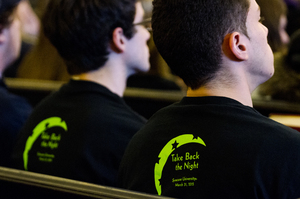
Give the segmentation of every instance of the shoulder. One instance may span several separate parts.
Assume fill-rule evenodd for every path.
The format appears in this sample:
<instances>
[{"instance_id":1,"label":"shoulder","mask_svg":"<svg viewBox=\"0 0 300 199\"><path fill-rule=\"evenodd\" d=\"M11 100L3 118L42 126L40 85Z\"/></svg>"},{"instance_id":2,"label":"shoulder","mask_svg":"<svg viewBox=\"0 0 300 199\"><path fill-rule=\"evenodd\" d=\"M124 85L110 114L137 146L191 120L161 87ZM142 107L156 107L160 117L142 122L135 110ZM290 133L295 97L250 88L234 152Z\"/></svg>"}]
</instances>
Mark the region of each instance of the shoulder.
<instances>
[{"instance_id":1,"label":"shoulder","mask_svg":"<svg viewBox=\"0 0 300 199\"><path fill-rule=\"evenodd\" d=\"M26 99L22 97L16 95L2 90L0 90L0 105L1 113L3 114L14 115L12 114L22 115L20 116L25 115L27 116L31 112L32 106L28 103Z\"/></svg>"},{"instance_id":2,"label":"shoulder","mask_svg":"<svg viewBox=\"0 0 300 199\"><path fill-rule=\"evenodd\" d=\"M29 120L31 124L35 124L43 118L47 118L55 116L60 117L68 124L74 126L80 126L80 128L95 129L95 133L99 132L100 128L102 132L105 129L111 131L117 129L114 131L128 131L133 130L137 131L145 122L143 118L130 109L121 98L101 87L98 89L97 85L89 84L89 82L71 82L72 84L68 83L56 92L49 96L36 106ZM91 85L91 87L87 86Z\"/></svg>"},{"instance_id":3,"label":"shoulder","mask_svg":"<svg viewBox=\"0 0 300 199\"><path fill-rule=\"evenodd\" d=\"M0 124L0 128L2 133L8 132L12 133L16 135L25 122L29 116L32 110L32 108L30 104L24 99L18 96L9 93L5 93L5 95L1 95L1 91L0 94L0 117L1 119Z\"/></svg>"}]
</instances>

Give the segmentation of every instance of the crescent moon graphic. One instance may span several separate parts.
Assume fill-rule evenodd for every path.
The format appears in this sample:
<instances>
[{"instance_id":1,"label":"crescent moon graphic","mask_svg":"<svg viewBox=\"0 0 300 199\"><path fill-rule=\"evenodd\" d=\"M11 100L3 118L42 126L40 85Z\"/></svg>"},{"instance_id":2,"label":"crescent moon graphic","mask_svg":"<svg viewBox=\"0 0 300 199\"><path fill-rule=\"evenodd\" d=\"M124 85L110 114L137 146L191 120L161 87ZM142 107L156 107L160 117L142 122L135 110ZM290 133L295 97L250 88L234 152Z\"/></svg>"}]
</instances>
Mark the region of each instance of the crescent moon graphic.
<instances>
[{"instance_id":1,"label":"crescent moon graphic","mask_svg":"<svg viewBox=\"0 0 300 199\"><path fill-rule=\"evenodd\" d=\"M30 136L28 138L25 145L25 149L23 153L24 169L27 170L28 170L27 165L28 167L28 152L31 150L32 146L38 137L46 130L53 127L60 127L67 131L67 126L65 121L61 121L63 120L59 117L53 117L46 119L39 123L33 130L33 134Z\"/></svg>"},{"instance_id":2,"label":"crescent moon graphic","mask_svg":"<svg viewBox=\"0 0 300 199\"><path fill-rule=\"evenodd\" d=\"M155 164L154 173L155 186L157 191L158 195L161 195L161 191L162 193L160 182L162 174L163 169L169 157L173 151L183 145L193 143L202 144L200 145L206 146L206 145L203 140L199 137L196 138L194 135L190 134L184 134L174 138L167 143L161 151L159 155L158 154L159 161L160 162Z\"/></svg>"}]
</instances>

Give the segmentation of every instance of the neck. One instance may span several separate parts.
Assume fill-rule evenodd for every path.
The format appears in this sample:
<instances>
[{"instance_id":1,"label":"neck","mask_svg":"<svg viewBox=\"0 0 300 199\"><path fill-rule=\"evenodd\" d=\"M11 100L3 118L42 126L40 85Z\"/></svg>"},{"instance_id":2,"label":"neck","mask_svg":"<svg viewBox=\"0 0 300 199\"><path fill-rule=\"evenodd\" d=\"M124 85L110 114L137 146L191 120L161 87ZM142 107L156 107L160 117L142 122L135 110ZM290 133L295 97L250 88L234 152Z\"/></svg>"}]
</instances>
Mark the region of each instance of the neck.
<instances>
[{"instance_id":1,"label":"neck","mask_svg":"<svg viewBox=\"0 0 300 199\"><path fill-rule=\"evenodd\" d=\"M76 80L80 80L91 81L102 85L109 89L112 92L116 94L122 98L126 87L127 78L128 74L127 75L126 67L122 65L124 64L113 62L112 62L108 60L105 65L100 68L97 70L86 73L84 73L77 75L72 76L72 79Z\"/></svg>"},{"instance_id":2,"label":"neck","mask_svg":"<svg viewBox=\"0 0 300 199\"><path fill-rule=\"evenodd\" d=\"M189 87L187 91L187 96L190 97L196 97L213 96L217 96L230 98L240 102L241 103L246 106L254 107L253 106L252 100L251 96L251 93L247 85L237 84L234 85L236 86L230 87L224 85L220 86L203 86L195 90L190 89Z\"/></svg>"}]
</instances>

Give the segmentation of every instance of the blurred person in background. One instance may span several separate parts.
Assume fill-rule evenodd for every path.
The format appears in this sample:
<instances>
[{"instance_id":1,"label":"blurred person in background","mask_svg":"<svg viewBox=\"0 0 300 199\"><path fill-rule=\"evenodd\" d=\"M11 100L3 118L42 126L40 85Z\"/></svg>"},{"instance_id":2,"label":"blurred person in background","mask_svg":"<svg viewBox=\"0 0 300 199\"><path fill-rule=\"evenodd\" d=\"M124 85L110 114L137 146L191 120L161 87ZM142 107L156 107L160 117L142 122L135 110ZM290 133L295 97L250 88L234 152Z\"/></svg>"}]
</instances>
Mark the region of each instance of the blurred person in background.
<instances>
[{"instance_id":1,"label":"blurred person in background","mask_svg":"<svg viewBox=\"0 0 300 199\"><path fill-rule=\"evenodd\" d=\"M265 19L263 22L269 29L268 41L274 53L274 63L275 71L273 76L267 81L259 86L255 93L257 98L258 97L269 100L281 100L299 103L300 101L299 64L298 60L299 46L300 45L299 38L299 30L294 32L295 28L300 27L300 22L296 15L299 14L299 1L295 1L293 0L284 2L283 0L274 0L270 1L262 0L256 0L261 7L262 15ZM291 41L287 32L287 24L294 24L293 31L289 25L289 32L293 35ZM289 17L287 22L287 14Z\"/></svg>"},{"instance_id":2,"label":"blurred person in background","mask_svg":"<svg viewBox=\"0 0 300 199\"><path fill-rule=\"evenodd\" d=\"M284 100L286 101L300 103L300 29L293 33L291 37L290 43L286 54L275 54L274 58L275 60L274 64L275 68L275 72L272 78L260 86L259 89L260 94L263 96L271 97L271 99L280 100Z\"/></svg>"},{"instance_id":3,"label":"blurred person in background","mask_svg":"<svg viewBox=\"0 0 300 199\"><path fill-rule=\"evenodd\" d=\"M40 29L40 20L36 13L35 12L32 7L29 0L21 0L20 5L19 5L17 10L17 14L20 20L21 26L21 32L24 39L28 38L28 40L35 40L39 33ZM32 37L34 38L29 38Z\"/></svg>"},{"instance_id":4,"label":"blurred person in background","mask_svg":"<svg viewBox=\"0 0 300 199\"><path fill-rule=\"evenodd\" d=\"M287 7L284 1L282 0L257 0L257 3L260 7L262 19L262 23L268 28L268 42L271 48L274 53L277 52L283 51L287 48L286 47L289 42L289 36L286 31L287 21Z\"/></svg>"},{"instance_id":5,"label":"blurred person in background","mask_svg":"<svg viewBox=\"0 0 300 199\"><path fill-rule=\"evenodd\" d=\"M67 70L67 68L62 58L57 51L57 49L53 46L49 40L45 35L43 29L43 24L41 24L41 29L38 36L36 41L31 50L23 59L16 71L15 74L17 78L34 79L44 80L65 81L70 80L70 75ZM38 17L41 18L45 10L49 0L44 0L42 1L33 1L34 9Z\"/></svg>"},{"instance_id":6,"label":"blurred person in background","mask_svg":"<svg viewBox=\"0 0 300 199\"><path fill-rule=\"evenodd\" d=\"M31 107L26 100L20 97L13 94L9 93L5 84L3 76L3 71L12 63L17 59L20 53L21 40L21 36L20 23L17 13L18 6L21 0L2 0L0 6L0 78L1 76L0 83L0 133L2 137L0 147L0 166L10 166L10 156L12 151L12 147L16 137L20 129L29 115L31 111Z\"/></svg>"},{"instance_id":7,"label":"blurred person in background","mask_svg":"<svg viewBox=\"0 0 300 199\"><path fill-rule=\"evenodd\" d=\"M287 48L290 39L286 29L288 21L287 20L287 13L288 11L286 3L282 0L257 0L257 2L260 7L262 19L262 23L268 28L268 42L274 54L274 61L275 69L274 76L276 76L277 71L281 64L280 57L285 56L287 52ZM260 85L258 87L252 94L252 98L266 98L266 87L268 87L267 91L273 87L268 83L274 77L271 77L267 82ZM262 87L264 91L260 92Z\"/></svg>"},{"instance_id":8,"label":"blurred person in background","mask_svg":"<svg viewBox=\"0 0 300 199\"><path fill-rule=\"evenodd\" d=\"M20 53L17 59L8 66L4 72L4 76L7 77L16 77L16 74L18 69L24 58L30 52L32 48L35 44L40 30L40 21L38 17L31 6L29 0L21 0L19 5L16 11L16 14L20 21L20 25L22 38L21 48ZM40 1L43 2L45 1Z\"/></svg>"}]
</instances>

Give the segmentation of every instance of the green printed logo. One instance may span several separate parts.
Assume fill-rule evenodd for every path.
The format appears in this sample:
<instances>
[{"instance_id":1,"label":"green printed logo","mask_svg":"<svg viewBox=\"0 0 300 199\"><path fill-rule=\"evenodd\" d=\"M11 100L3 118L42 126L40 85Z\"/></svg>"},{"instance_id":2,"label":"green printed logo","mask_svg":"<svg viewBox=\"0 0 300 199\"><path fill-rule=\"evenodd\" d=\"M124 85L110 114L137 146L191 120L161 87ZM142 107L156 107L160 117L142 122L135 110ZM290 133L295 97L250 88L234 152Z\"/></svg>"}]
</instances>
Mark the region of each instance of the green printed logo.
<instances>
[{"instance_id":1,"label":"green printed logo","mask_svg":"<svg viewBox=\"0 0 300 199\"><path fill-rule=\"evenodd\" d=\"M51 135L51 136L46 133L45 131L53 127L60 127L66 131L67 131L67 126L65 121L64 121L59 117L53 117L46 119L39 123L33 130L33 132L31 136L29 136L27 140L25 145L25 149L23 153L24 169L27 170L28 170L28 154L37 138L42 134L43 140L46 139L54 140L58 141L60 140L60 136L61 135L57 136L54 134ZM55 142L50 142L49 140L49 144L47 146L51 148L51 149L59 147L57 146L59 145ZM41 144L42 147L45 147L45 143L44 140ZM52 154L51 156L48 157L52 157ZM38 155L41 156L41 155L42 154Z\"/></svg>"},{"instance_id":2,"label":"green printed logo","mask_svg":"<svg viewBox=\"0 0 300 199\"><path fill-rule=\"evenodd\" d=\"M154 173L155 186L157 191L158 195L161 195L162 189L161 191L161 186L160 181L162 176L162 172L165 165L170 155L172 154L172 158L172 162L178 162L177 166L176 164L175 170L180 170L185 169L192 170L198 168L198 164L195 160L199 159L199 155L197 151L195 154L191 154L188 152L186 152L185 156L181 156L177 155L171 153L176 149L186 144L197 143L195 144L200 144L204 146L206 146L203 140L199 137L195 137L194 135L190 134L184 134L174 138L167 143L161 151L158 157L159 158L159 162L155 164ZM183 165L179 165L179 162L183 162L181 161L187 161ZM195 161L192 164L188 161ZM193 177L194 181L198 179L194 179ZM193 184L189 185L192 186ZM180 181L182 180L181 178ZM175 181L174 179L173 182Z\"/></svg>"}]
</instances>

